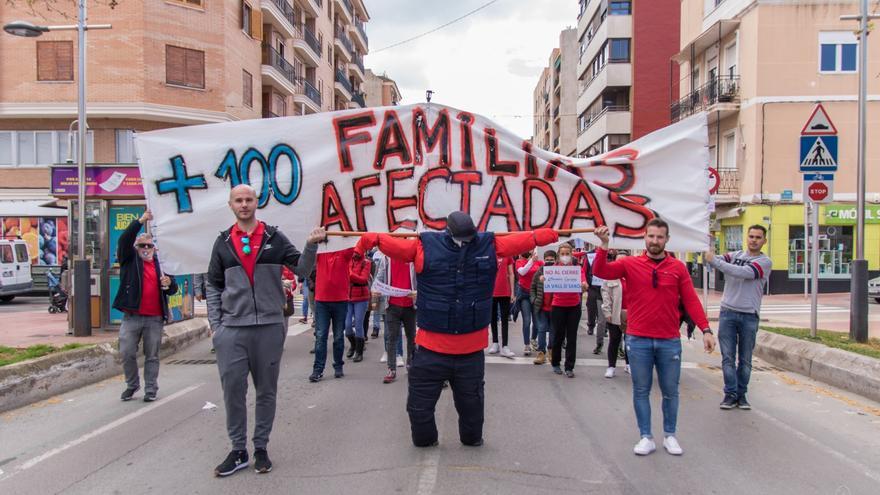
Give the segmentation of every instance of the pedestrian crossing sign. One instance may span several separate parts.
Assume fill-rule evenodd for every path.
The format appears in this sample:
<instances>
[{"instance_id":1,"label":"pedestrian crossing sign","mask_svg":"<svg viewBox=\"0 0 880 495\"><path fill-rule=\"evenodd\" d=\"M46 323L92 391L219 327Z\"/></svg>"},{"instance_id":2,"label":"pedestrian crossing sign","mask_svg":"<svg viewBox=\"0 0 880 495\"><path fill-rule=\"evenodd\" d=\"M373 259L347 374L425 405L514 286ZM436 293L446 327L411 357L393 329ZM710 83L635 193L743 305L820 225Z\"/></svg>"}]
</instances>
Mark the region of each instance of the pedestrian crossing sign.
<instances>
[{"instance_id":1,"label":"pedestrian crossing sign","mask_svg":"<svg viewBox=\"0 0 880 495\"><path fill-rule=\"evenodd\" d=\"M800 136L800 172L833 172L837 171L838 166L837 162L838 150L838 136Z\"/></svg>"}]
</instances>

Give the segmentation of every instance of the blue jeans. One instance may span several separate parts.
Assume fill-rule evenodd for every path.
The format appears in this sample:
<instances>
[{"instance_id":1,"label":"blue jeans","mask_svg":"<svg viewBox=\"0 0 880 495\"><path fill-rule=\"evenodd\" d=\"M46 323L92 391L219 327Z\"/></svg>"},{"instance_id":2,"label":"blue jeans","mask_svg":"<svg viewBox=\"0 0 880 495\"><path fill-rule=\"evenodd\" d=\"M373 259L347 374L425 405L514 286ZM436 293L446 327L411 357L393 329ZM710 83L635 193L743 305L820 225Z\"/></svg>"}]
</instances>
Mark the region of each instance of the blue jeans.
<instances>
[{"instance_id":1,"label":"blue jeans","mask_svg":"<svg viewBox=\"0 0 880 495\"><path fill-rule=\"evenodd\" d=\"M333 366L335 370L341 371L343 367L344 340L343 338L348 302L344 301L338 302L325 302L317 301L315 307L316 331L315 357L313 369L315 373L322 374L327 360L327 345L330 326L332 321L333 335Z\"/></svg>"},{"instance_id":2,"label":"blue jeans","mask_svg":"<svg viewBox=\"0 0 880 495\"><path fill-rule=\"evenodd\" d=\"M666 339L659 339L627 335L626 340L626 347L630 363L633 387L633 404L641 437L651 438L651 406L649 400L653 377L653 371L656 366L658 380L662 394L662 406L664 435L675 435L679 402L679 384L681 368L681 356L682 350L680 338Z\"/></svg>"},{"instance_id":3,"label":"blue jeans","mask_svg":"<svg viewBox=\"0 0 880 495\"><path fill-rule=\"evenodd\" d=\"M537 338L537 328L531 324L532 314L532 306L530 300L530 295L528 290L524 289L517 283L516 286L516 304L519 306L522 318L522 332L524 345L530 345L530 338Z\"/></svg>"},{"instance_id":4,"label":"blue jeans","mask_svg":"<svg viewBox=\"0 0 880 495\"><path fill-rule=\"evenodd\" d=\"M550 332L550 313L542 310L534 314L534 324L537 329L538 351L541 352L547 352L548 347L552 347L552 332Z\"/></svg>"},{"instance_id":5,"label":"blue jeans","mask_svg":"<svg viewBox=\"0 0 880 495\"><path fill-rule=\"evenodd\" d=\"M722 367L724 382L724 394L738 397L744 397L747 392L752 367L751 363L753 350L755 345L759 319L758 315L722 309L720 315L718 329L718 336L722 357Z\"/></svg>"},{"instance_id":6,"label":"blue jeans","mask_svg":"<svg viewBox=\"0 0 880 495\"><path fill-rule=\"evenodd\" d=\"M345 331L345 335L350 336L354 336L359 339L364 339L365 335L365 330L364 326L365 314L368 307L369 301L356 301L347 303L347 309Z\"/></svg>"},{"instance_id":7,"label":"blue jeans","mask_svg":"<svg viewBox=\"0 0 880 495\"><path fill-rule=\"evenodd\" d=\"M309 288L307 280L303 282L302 291L303 299L301 308L304 319L308 318L309 300Z\"/></svg>"}]
</instances>

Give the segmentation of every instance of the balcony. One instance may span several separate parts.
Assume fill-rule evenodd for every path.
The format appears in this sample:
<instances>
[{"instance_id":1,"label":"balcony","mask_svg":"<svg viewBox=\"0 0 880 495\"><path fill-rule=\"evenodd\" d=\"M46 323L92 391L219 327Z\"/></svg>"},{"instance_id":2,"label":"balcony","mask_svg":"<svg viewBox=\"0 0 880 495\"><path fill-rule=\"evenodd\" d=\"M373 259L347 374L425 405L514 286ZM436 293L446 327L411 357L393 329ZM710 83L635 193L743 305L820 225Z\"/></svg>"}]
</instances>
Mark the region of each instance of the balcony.
<instances>
[{"instance_id":1,"label":"balcony","mask_svg":"<svg viewBox=\"0 0 880 495\"><path fill-rule=\"evenodd\" d=\"M351 62L354 51L350 40L347 35L344 27L338 25L334 27L334 42L337 49L336 53L347 62Z\"/></svg>"},{"instance_id":2,"label":"balcony","mask_svg":"<svg viewBox=\"0 0 880 495\"><path fill-rule=\"evenodd\" d=\"M294 94L297 82L294 67L274 48L264 44L261 71L263 84L275 87L285 94Z\"/></svg>"},{"instance_id":3,"label":"balcony","mask_svg":"<svg viewBox=\"0 0 880 495\"><path fill-rule=\"evenodd\" d=\"M323 10L322 0L299 0L303 8L308 14L309 17L317 17L322 14Z\"/></svg>"},{"instance_id":4,"label":"balcony","mask_svg":"<svg viewBox=\"0 0 880 495\"><path fill-rule=\"evenodd\" d=\"M353 14L354 10L350 0L334 0L336 7L335 12L341 16L346 24L351 24L353 21Z\"/></svg>"},{"instance_id":5,"label":"balcony","mask_svg":"<svg viewBox=\"0 0 880 495\"><path fill-rule=\"evenodd\" d=\"M356 104L361 108L365 108L366 104L364 96L365 96L363 92L355 92L352 97L352 102Z\"/></svg>"},{"instance_id":6,"label":"balcony","mask_svg":"<svg viewBox=\"0 0 880 495\"><path fill-rule=\"evenodd\" d=\"M320 112L321 110L322 101L321 94L314 85L304 78L298 86L298 91L294 96L294 102L304 106L306 110L303 114L308 114Z\"/></svg>"},{"instance_id":7,"label":"balcony","mask_svg":"<svg viewBox=\"0 0 880 495\"><path fill-rule=\"evenodd\" d=\"M263 14L263 20L270 24L287 38L293 38L295 33L296 19L294 9L286 0L262 0L261 7Z\"/></svg>"},{"instance_id":8,"label":"balcony","mask_svg":"<svg viewBox=\"0 0 880 495\"><path fill-rule=\"evenodd\" d=\"M353 54L352 61L349 65L351 75L357 79L361 83L365 82L365 71L362 57L357 54Z\"/></svg>"},{"instance_id":9,"label":"balcony","mask_svg":"<svg viewBox=\"0 0 880 495\"><path fill-rule=\"evenodd\" d=\"M363 22L359 19L355 19L354 25L355 29L351 30L352 35L353 34L352 38L358 46L359 50L365 53L368 52L368 38L365 31L365 26Z\"/></svg>"},{"instance_id":10,"label":"balcony","mask_svg":"<svg viewBox=\"0 0 880 495\"><path fill-rule=\"evenodd\" d=\"M740 196L740 176L738 168L718 168L719 182L719 187L717 193L717 200L729 199L739 203Z\"/></svg>"},{"instance_id":11,"label":"balcony","mask_svg":"<svg viewBox=\"0 0 880 495\"><path fill-rule=\"evenodd\" d=\"M264 109L262 113L263 118L274 118L281 117L277 114L276 114L270 110Z\"/></svg>"},{"instance_id":12,"label":"balcony","mask_svg":"<svg viewBox=\"0 0 880 495\"><path fill-rule=\"evenodd\" d=\"M352 85L347 76L345 72L337 69L335 75L335 85L336 92L342 96L346 100L352 100L353 89Z\"/></svg>"},{"instance_id":13,"label":"balcony","mask_svg":"<svg viewBox=\"0 0 880 495\"><path fill-rule=\"evenodd\" d=\"M311 67L316 67L321 63L322 51L322 46L312 31L304 25L300 25L295 33L293 45L294 50L299 54L306 66Z\"/></svg>"},{"instance_id":14,"label":"balcony","mask_svg":"<svg viewBox=\"0 0 880 495\"><path fill-rule=\"evenodd\" d=\"M604 136L610 134L630 134L632 117L628 106L606 106L597 112L586 116L583 124L579 122L583 127L578 129L577 150L585 150Z\"/></svg>"},{"instance_id":15,"label":"balcony","mask_svg":"<svg viewBox=\"0 0 880 495\"><path fill-rule=\"evenodd\" d=\"M632 63L614 63L608 63L600 69L597 74L586 82L578 97L577 106L581 111L585 109L609 87L627 87L632 85Z\"/></svg>"},{"instance_id":16,"label":"balcony","mask_svg":"<svg viewBox=\"0 0 880 495\"><path fill-rule=\"evenodd\" d=\"M557 153L559 152L559 147L560 139L559 137L555 137L553 141L553 151Z\"/></svg>"},{"instance_id":17,"label":"balcony","mask_svg":"<svg viewBox=\"0 0 880 495\"><path fill-rule=\"evenodd\" d=\"M670 118L672 122L676 122L687 117L703 111L713 112L717 110L725 115L718 115L718 118L723 118L739 110L739 96L740 80L739 76L719 76L698 88L684 97L670 105Z\"/></svg>"},{"instance_id":18,"label":"balcony","mask_svg":"<svg viewBox=\"0 0 880 495\"><path fill-rule=\"evenodd\" d=\"M632 16L609 16L598 28L588 43L585 50L580 56L576 72L579 79L589 67L594 59L599 53L608 38L628 38L632 39L633 35L632 23Z\"/></svg>"}]
</instances>

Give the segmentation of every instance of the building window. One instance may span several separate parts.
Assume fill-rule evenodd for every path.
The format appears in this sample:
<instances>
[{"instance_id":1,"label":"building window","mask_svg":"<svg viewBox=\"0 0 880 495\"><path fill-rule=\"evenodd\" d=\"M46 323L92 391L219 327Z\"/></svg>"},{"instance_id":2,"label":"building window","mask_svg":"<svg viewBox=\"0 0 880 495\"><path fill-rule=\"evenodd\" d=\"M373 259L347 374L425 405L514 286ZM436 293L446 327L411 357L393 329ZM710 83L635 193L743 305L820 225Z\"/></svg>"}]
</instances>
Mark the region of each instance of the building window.
<instances>
[{"instance_id":1,"label":"building window","mask_svg":"<svg viewBox=\"0 0 880 495\"><path fill-rule=\"evenodd\" d=\"M721 166L722 169L737 169L736 154L736 143L735 132L732 132L723 136L723 154Z\"/></svg>"},{"instance_id":2,"label":"building window","mask_svg":"<svg viewBox=\"0 0 880 495\"><path fill-rule=\"evenodd\" d=\"M203 0L165 0L166 2L171 3L175 3L193 7L203 7Z\"/></svg>"},{"instance_id":3,"label":"building window","mask_svg":"<svg viewBox=\"0 0 880 495\"><path fill-rule=\"evenodd\" d=\"M205 88L205 54L203 51L184 48L170 45L166 45L166 83L171 85L203 89Z\"/></svg>"},{"instance_id":4,"label":"building window","mask_svg":"<svg viewBox=\"0 0 880 495\"><path fill-rule=\"evenodd\" d=\"M249 108L253 108L253 78L251 74L247 71L243 69L243 84L242 99L243 105Z\"/></svg>"},{"instance_id":5,"label":"building window","mask_svg":"<svg viewBox=\"0 0 880 495\"><path fill-rule=\"evenodd\" d=\"M68 158L75 163L77 159L77 133L69 134L68 131L33 130L25 131L0 131L0 166L43 166L65 162ZM93 131L88 131L87 136L88 142L86 162L94 162L93 147L94 140ZM68 140L72 136L74 147L72 153L68 155Z\"/></svg>"},{"instance_id":6,"label":"building window","mask_svg":"<svg viewBox=\"0 0 880 495\"><path fill-rule=\"evenodd\" d=\"M251 6L247 2L242 2L242 18L241 28L246 34L251 35L252 15L253 14Z\"/></svg>"},{"instance_id":7,"label":"building window","mask_svg":"<svg viewBox=\"0 0 880 495\"><path fill-rule=\"evenodd\" d=\"M723 226L723 232L725 245L724 250L728 252L732 252L742 250L743 244L743 225L735 225L733 226Z\"/></svg>"},{"instance_id":8,"label":"building window","mask_svg":"<svg viewBox=\"0 0 880 495\"><path fill-rule=\"evenodd\" d=\"M73 45L72 41L37 41L37 81L73 81Z\"/></svg>"},{"instance_id":9,"label":"building window","mask_svg":"<svg viewBox=\"0 0 880 495\"><path fill-rule=\"evenodd\" d=\"M627 0L628 1L610 1L609 4L608 11L609 15L631 15L631 1Z\"/></svg>"},{"instance_id":10,"label":"building window","mask_svg":"<svg viewBox=\"0 0 880 495\"><path fill-rule=\"evenodd\" d=\"M130 129L117 129L115 133L116 135L116 162L121 164L132 163L137 163L134 145L134 131Z\"/></svg>"},{"instance_id":11,"label":"building window","mask_svg":"<svg viewBox=\"0 0 880 495\"><path fill-rule=\"evenodd\" d=\"M818 236L819 259L818 270L819 278L839 278L846 279L850 277L850 268L853 257L853 226L820 226ZM805 250L804 227L799 225L789 227L789 262L788 266L789 276L794 276L800 278L805 275L805 260L807 259Z\"/></svg>"},{"instance_id":12,"label":"building window","mask_svg":"<svg viewBox=\"0 0 880 495\"><path fill-rule=\"evenodd\" d=\"M626 38L620 39L610 39L610 49L609 62L630 62L630 39Z\"/></svg>"},{"instance_id":13,"label":"building window","mask_svg":"<svg viewBox=\"0 0 880 495\"><path fill-rule=\"evenodd\" d=\"M724 57L725 70L728 76L731 78L735 77L737 74L737 43L733 43L725 48Z\"/></svg>"},{"instance_id":14,"label":"building window","mask_svg":"<svg viewBox=\"0 0 880 495\"><path fill-rule=\"evenodd\" d=\"M854 33L850 31L840 31L836 32L819 32L819 70L823 73L852 73L858 70L857 61L858 44Z\"/></svg>"}]
</instances>

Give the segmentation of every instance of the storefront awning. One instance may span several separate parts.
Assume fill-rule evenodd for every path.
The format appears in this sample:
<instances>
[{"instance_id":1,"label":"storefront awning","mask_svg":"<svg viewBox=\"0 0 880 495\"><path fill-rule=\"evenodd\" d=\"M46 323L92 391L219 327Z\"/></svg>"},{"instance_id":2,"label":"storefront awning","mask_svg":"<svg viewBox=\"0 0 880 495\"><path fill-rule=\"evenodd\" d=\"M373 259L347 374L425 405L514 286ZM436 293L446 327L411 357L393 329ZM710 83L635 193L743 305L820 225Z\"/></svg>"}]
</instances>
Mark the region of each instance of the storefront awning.
<instances>
[{"instance_id":1,"label":"storefront awning","mask_svg":"<svg viewBox=\"0 0 880 495\"><path fill-rule=\"evenodd\" d=\"M58 217L67 215L67 210L63 208L45 207L47 200L0 200L0 217Z\"/></svg>"},{"instance_id":2,"label":"storefront awning","mask_svg":"<svg viewBox=\"0 0 880 495\"><path fill-rule=\"evenodd\" d=\"M744 210L744 207L735 207L731 208L718 208L715 213L715 218L719 220L722 219L735 218L741 216Z\"/></svg>"}]
</instances>

